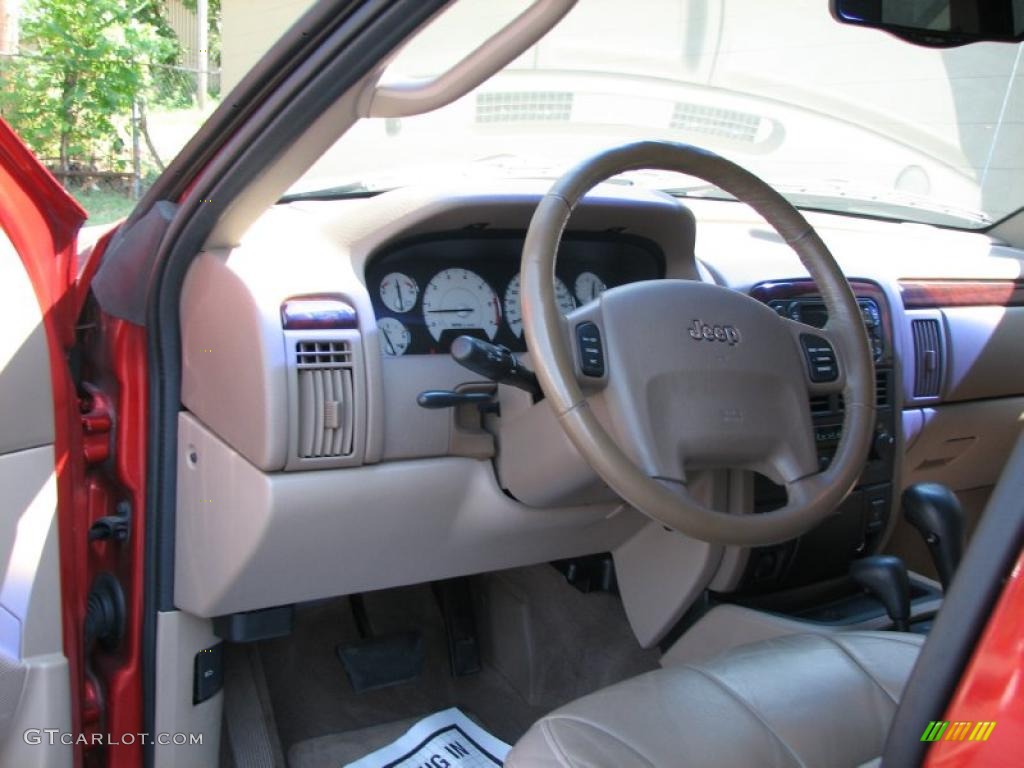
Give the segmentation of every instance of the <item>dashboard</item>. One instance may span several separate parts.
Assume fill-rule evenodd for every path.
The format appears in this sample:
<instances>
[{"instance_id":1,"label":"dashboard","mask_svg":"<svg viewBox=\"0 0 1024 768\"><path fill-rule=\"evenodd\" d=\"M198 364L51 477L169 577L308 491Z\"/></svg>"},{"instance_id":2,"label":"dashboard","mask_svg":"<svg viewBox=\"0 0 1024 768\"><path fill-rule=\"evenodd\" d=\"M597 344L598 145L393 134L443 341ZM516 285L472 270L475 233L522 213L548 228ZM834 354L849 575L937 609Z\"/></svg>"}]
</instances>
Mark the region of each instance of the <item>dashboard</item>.
<instances>
[{"instance_id":1,"label":"dashboard","mask_svg":"<svg viewBox=\"0 0 1024 768\"><path fill-rule=\"evenodd\" d=\"M430 235L400 242L369 258L365 273L379 332L381 352L385 357L447 353L453 340L464 333L506 347L516 352L526 351L520 303L519 267L525 233L519 230L482 232L461 230ZM556 298L564 314L600 296L605 289L628 283L665 277L665 258L659 246L648 238L620 233L567 233L563 239L556 267Z\"/></svg>"},{"instance_id":2,"label":"dashboard","mask_svg":"<svg viewBox=\"0 0 1024 768\"><path fill-rule=\"evenodd\" d=\"M795 543L755 548L744 557L722 558L719 549L682 536L669 536L613 496L573 448L547 403L511 386L489 387L446 353L452 339L464 333L524 351L516 283L524 235L547 184L530 182L475 189L411 187L353 200L291 203L270 208L236 246L205 249L190 266L181 297L182 378L179 428L174 600L177 608L208 617L614 550L621 583L634 590L633 608L680 615L694 575L718 571L715 588L756 595L827 576L851 552L902 535L897 499L910 482L940 481L982 503L1019 432L1024 402L1024 368L1019 363L1024 327L1024 253L980 235L809 212L808 217L852 280L875 349L877 384L876 443L857 488L827 526ZM816 326L826 320L819 294L793 251L748 208L729 202L679 199L616 184L596 189L575 209L557 262L558 298L568 310L622 283L662 278L715 282L763 301L777 312ZM821 466L830 461L845 413L841 397L835 394L808 399ZM294 302L326 300L351 306L338 325L290 327L284 309ZM427 390L493 394L499 408L421 408L418 395ZM775 505L774 490L755 480L728 495L738 508L757 512ZM661 573L672 570L678 595L649 601L643 574ZM642 621L649 638L660 618ZM652 341L673 328L651 328Z\"/></svg>"}]
</instances>

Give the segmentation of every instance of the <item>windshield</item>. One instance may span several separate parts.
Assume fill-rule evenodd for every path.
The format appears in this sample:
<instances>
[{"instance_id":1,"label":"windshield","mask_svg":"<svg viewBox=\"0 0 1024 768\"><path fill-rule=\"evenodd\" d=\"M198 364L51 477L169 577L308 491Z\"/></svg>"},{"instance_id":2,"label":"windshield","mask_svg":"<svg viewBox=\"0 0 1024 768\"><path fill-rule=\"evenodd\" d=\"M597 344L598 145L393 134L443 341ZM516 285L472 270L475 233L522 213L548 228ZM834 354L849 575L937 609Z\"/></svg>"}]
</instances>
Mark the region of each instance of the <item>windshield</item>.
<instances>
[{"instance_id":1,"label":"windshield","mask_svg":"<svg viewBox=\"0 0 1024 768\"><path fill-rule=\"evenodd\" d=\"M754 171L799 206L966 228L981 228L1024 206L1024 80L1019 76L1021 45L985 43L945 50L916 47L878 31L841 25L830 17L827 0L583 0L537 45L475 91L445 108L412 118L363 120L354 126L294 186L291 193L330 188L370 191L429 181L446 183L499 178L549 179L596 151L636 139L667 139L706 147ZM431 76L485 38L525 3L465 0L436 20L389 68L389 76ZM618 180L694 196L721 196L701 181L674 174L637 172Z\"/></svg>"}]
</instances>

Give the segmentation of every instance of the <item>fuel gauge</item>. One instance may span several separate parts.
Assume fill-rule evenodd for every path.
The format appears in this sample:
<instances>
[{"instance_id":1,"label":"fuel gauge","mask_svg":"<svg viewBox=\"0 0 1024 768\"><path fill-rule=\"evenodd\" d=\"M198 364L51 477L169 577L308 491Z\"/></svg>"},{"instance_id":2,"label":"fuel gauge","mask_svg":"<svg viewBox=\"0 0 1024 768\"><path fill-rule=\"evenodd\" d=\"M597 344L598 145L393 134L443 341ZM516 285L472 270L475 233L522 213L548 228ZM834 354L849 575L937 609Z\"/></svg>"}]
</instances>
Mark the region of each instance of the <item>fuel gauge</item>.
<instances>
[{"instance_id":1,"label":"fuel gauge","mask_svg":"<svg viewBox=\"0 0 1024 768\"><path fill-rule=\"evenodd\" d=\"M411 333L405 325L395 318L386 317L379 319L377 323L380 334L380 343L383 354L387 356L402 356L407 350L411 340Z\"/></svg>"},{"instance_id":2,"label":"fuel gauge","mask_svg":"<svg viewBox=\"0 0 1024 768\"><path fill-rule=\"evenodd\" d=\"M381 280L379 291L380 297L385 306L393 312L402 313L412 310L416 303L419 292L419 287L415 280L407 275L399 272L391 272Z\"/></svg>"},{"instance_id":3,"label":"fuel gauge","mask_svg":"<svg viewBox=\"0 0 1024 768\"><path fill-rule=\"evenodd\" d=\"M607 288L606 284L597 275L592 272L587 271L580 274L575 280L574 287L576 297L581 305L588 303L601 295Z\"/></svg>"}]
</instances>

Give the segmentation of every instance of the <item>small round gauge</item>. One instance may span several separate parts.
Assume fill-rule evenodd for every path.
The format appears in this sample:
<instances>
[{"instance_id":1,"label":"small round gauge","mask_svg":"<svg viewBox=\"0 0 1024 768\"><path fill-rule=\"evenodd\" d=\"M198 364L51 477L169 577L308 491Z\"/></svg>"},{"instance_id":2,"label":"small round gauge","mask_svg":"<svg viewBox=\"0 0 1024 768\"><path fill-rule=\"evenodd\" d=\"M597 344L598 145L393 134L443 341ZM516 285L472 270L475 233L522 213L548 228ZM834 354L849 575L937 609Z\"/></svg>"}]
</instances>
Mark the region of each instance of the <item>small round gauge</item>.
<instances>
[{"instance_id":1,"label":"small round gauge","mask_svg":"<svg viewBox=\"0 0 1024 768\"><path fill-rule=\"evenodd\" d=\"M426 325L435 340L439 340L445 330L483 330L489 340L493 340L498 330L501 314L498 298L491 286L476 273L462 268L450 268L437 273L426 286L423 296L423 312Z\"/></svg>"},{"instance_id":2,"label":"small round gauge","mask_svg":"<svg viewBox=\"0 0 1024 768\"><path fill-rule=\"evenodd\" d=\"M606 290L607 286L597 275L592 272L587 271L580 274L575 281L574 286L576 297L581 304L585 304L597 298Z\"/></svg>"},{"instance_id":3,"label":"small round gauge","mask_svg":"<svg viewBox=\"0 0 1024 768\"><path fill-rule=\"evenodd\" d=\"M377 324L380 334L380 343L383 354L389 356L399 356L404 354L408 349L411 339L410 331L404 324L395 318L386 317L379 319Z\"/></svg>"},{"instance_id":4,"label":"small round gauge","mask_svg":"<svg viewBox=\"0 0 1024 768\"><path fill-rule=\"evenodd\" d=\"M392 272L385 276L381 281L379 289L380 297L387 308L396 313L402 313L410 311L415 305L419 292L419 287L415 280L405 274L398 272Z\"/></svg>"},{"instance_id":5,"label":"small round gauge","mask_svg":"<svg viewBox=\"0 0 1024 768\"><path fill-rule=\"evenodd\" d=\"M504 311L506 321L510 329L517 338L522 335L522 318L520 294L520 276L518 273L509 284L504 296ZM561 312L566 316L576 308L576 303L568 288L562 280L555 277L555 289L556 301Z\"/></svg>"}]
</instances>

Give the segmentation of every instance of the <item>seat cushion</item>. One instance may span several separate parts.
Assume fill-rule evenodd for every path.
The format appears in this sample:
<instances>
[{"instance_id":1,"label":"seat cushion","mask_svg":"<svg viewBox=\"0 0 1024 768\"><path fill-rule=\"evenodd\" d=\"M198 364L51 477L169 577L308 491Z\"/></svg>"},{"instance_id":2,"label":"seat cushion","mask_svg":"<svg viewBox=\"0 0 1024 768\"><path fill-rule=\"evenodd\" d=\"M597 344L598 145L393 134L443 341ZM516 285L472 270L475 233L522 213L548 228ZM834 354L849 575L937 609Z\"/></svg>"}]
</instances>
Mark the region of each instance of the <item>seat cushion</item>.
<instances>
[{"instance_id":1,"label":"seat cushion","mask_svg":"<svg viewBox=\"0 0 1024 768\"><path fill-rule=\"evenodd\" d=\"M691 766L702 768L782 767L855 768L880 756L889 725L924 638L916 635L890 632L851 632L828 635L793 635L740 646L704 663L663 668L609 687L564 706L535 723L509 754L506 767Z\"/></svg>"}]
</instances>

